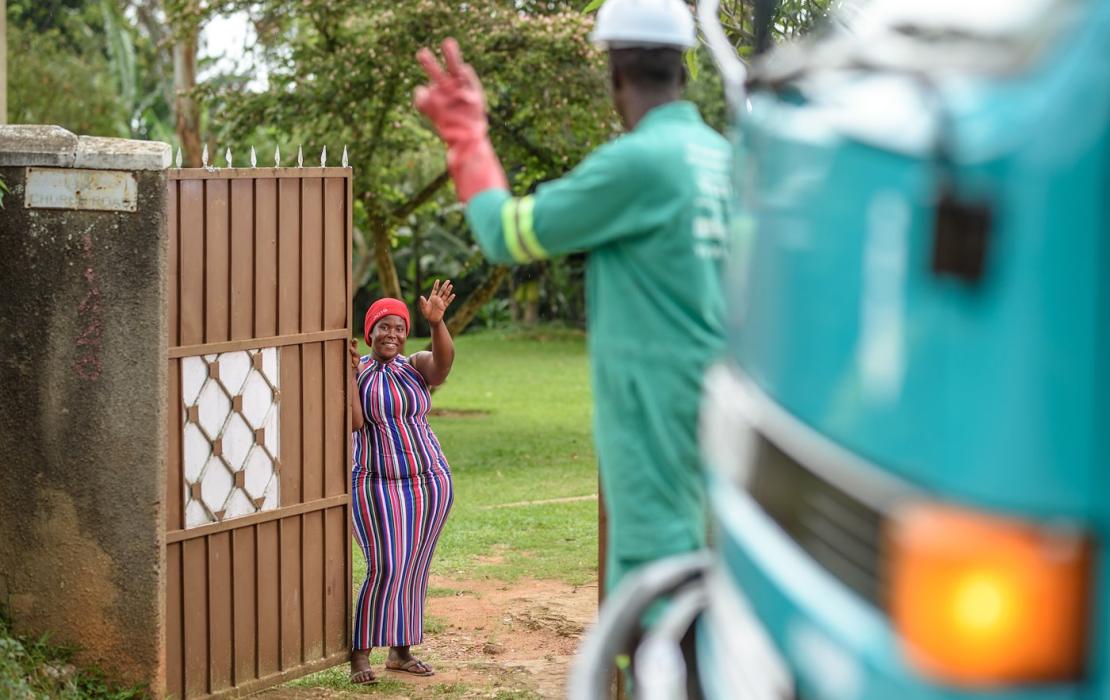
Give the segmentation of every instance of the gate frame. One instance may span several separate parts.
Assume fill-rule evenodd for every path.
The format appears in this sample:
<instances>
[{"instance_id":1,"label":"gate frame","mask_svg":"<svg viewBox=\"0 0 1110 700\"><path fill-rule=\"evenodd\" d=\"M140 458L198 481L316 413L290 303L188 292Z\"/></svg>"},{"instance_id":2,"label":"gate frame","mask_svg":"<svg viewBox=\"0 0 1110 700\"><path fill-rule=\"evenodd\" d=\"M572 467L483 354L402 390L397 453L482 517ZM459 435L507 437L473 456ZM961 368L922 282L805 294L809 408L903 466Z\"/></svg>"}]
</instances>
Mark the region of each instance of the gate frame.
<instances>
[{"instance_id":1,"label":"gate frame","mask_svg":"<svg viewBox=\"0 0 1110 700\"><path fill-rule=\"evenodd\" d=\"M167 258L168 347L166 357L168 414L167 419L166 500L163 538L164 610L166 614L164 656L167 695L176 690L175 697L234 697L254 692L347 661L350 651L353 571L350 537L350 481L352 449L349 437L351 417L349 395L351 371L347 350L351 337L352 300L353 173L350 167L288 168L167 169L169 248ZM182 393L180 364L183 357L274 347L278 352L318 344L321 385L319 454L323 471L318 475L321 497L304 500L305 472L301 463L301 488L295 504L191 528L185 527ZM322 657L308 660L305 635L306 609L305 590L306 514L319 512L322 536L321 603L328 599L329 512L342 508L343 575L339 579L343 587L342 644L335 652L328 640L329 624L335 624L325 608L319 623ZM253 666L256 673L239 681L240 660L235 643L238 631L234 610L237 596L233 588L222 600L230 601L231 609L213 612L212 561L212 537L226 533L228 560L221 564L229 582L236 581L235 531L253 527L250 549L253 553L254 586L251 599L255 616ZM183 218L197 214L184 214L181 205L184 182L200 182L201 224L200 260L204 269L199 290L204 308L189 310L193 326L198 322L203 341L183 344L185 320L182 306ZM226 260L216 274L227 273L226 292L226 339L207 342L210 286L209 221L209 184L227 181L225 204L227 219L215 224L228 246ZM244 337L233 339L235 293L233 287L235 212L236 182L250 182L251 331ZM275 522L277 549L277 672L262 674L260 643L263 633L259 583L262 541L257 526ZM274 306L272 324L276 334L257 337L259 225L258 182L274 180L275 201L269 231L273 236ZM328 204L330 180L342 180L344 247L342 269L345 277L342 327L328 328L329 299L328 264ZM298 330L283 333L281 276L284 261L280 251L288 227L283 222L282 194L288 181L295 181L298 194L296 212ZM305 182L318 180L320 255L319 329L305 331L305 197ZM300 582L295 587L300 605L299 639L300 663L287 664L283 622L289 602L283 599L282 575L286 568L283 538L285 519L298 516ZM329 495L327 418L329 414L328 375L330 351L341 340L343 439L339 455L344 461L342 492ZM206 589L202 595L206 609L203 646L186 639L186 542L203 542ZM219 686L213 675L213 618L224 611L233 616L228 622L231 638L230 685ZM304 405L305 368L302 354L299 362L301 410L295 449L307 450ZM201 670L200 661L190 659L190 654L204 655L204 692L191 695L190 675ZM287 404L281 404L280 436L283 446L290 443L285 431ZM175 662L172 635L179 635L180 663ZM273 478L284 480L276 463ZM180 608L171 610L179 592ZM279 499L288 498L283 487Z\"/></svg>"}]
</instances>

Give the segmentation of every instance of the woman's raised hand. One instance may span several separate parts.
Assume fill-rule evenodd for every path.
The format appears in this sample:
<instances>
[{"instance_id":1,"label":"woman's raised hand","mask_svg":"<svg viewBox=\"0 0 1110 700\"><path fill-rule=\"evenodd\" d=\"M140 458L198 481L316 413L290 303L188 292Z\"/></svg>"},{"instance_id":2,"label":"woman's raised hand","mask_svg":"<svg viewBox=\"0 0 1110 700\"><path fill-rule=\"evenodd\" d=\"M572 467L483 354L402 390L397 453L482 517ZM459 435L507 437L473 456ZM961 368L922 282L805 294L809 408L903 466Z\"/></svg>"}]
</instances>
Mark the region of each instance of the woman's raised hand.
<instances>
[{"instance_id":1,"label":"woman's raised hand","mask_svg":"<svg viewBox=\"0 0 1110 700\"><path fill-rule=\"evenodd\" d=\"M429 323L434 325L442 322L446 309L455 298L455 294L451 293L454 287L449 279L441 284L437 278L430 293L427 297L421 296L420 301L421 312Z\"/></svg>"}]
</instances>

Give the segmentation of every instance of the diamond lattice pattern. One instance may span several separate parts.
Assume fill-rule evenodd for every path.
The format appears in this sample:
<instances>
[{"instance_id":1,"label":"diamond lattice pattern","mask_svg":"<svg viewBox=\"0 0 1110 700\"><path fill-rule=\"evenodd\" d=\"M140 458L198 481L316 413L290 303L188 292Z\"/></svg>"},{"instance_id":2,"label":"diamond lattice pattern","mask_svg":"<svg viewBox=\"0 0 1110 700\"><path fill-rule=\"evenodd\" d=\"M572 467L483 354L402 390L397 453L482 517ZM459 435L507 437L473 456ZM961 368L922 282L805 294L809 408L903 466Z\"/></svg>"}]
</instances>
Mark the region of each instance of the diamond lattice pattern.
<instances>
[{"instance_id":1,"label":"diamond lattice pattern","mask_svg":"<svg viewBox=\"0 0 1110 700\"><path fill-rule=\"evenodd\" d=\"M181 365L182 382L185 525L190 528L279 507L279 377L277 348L261 349L183 358Z\"/></svg>"}]
</instances>

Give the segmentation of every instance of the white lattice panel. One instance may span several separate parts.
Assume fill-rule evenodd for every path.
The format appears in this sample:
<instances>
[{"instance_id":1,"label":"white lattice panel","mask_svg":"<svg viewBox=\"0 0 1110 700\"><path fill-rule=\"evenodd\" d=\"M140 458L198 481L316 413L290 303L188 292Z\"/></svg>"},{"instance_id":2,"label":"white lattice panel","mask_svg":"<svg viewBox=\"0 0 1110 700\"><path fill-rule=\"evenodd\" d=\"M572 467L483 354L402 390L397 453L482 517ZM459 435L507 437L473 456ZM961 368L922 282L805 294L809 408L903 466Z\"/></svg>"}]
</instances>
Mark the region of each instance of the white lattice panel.
<instances>
[{"instance_id":1,"label":"white lattice panel","mask_svg":"<svg viewBox=\"0 0 1110 700\"><path fill-rule=\"evenodd\" d=\"M182 398L184 407L183 440L185 525L189 528L276 508L279 504L279 405L280 401L278 352L276 348L261 349L183 358L181 365Z\"/></svg>"}]
</instances>

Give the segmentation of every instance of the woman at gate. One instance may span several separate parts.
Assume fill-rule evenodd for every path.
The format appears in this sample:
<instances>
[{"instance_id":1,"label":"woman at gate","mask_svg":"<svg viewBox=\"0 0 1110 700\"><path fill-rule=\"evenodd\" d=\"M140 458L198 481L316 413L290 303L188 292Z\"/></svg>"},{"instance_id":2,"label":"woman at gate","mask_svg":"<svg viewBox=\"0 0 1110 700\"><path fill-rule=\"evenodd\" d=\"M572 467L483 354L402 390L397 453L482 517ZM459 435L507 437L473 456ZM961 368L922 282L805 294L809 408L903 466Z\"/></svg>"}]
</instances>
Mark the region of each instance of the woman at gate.
<instances>
[{"instance_id":1,"label":"woman at gate","mask_svg":"<svg viewBox=\"0 0 1110 700\"><path fill-rule=\"evenodd\" d=\"M368 684L377 680L368 658L372 646L389 646L385 669L420 675L432 675L432 668L410 654L410 646L422 642L424 609L431 558L454 498L449 465L427 419L431 387L441 384L450 372L454 357L453 341L442 317L454 297L450 280L441 285L437 279L429 296L420 298L420 308L431 329L432 350L402 355L410 329L409 314L403 301L387 298L374 302L365 315L364 332L372 353L361 358L352 343L352 362L356 363L356 384L352 398L354 441L352 484L353 528L367 561L367 575L357 599L351 659L351 682Z\"/></svg>"}]
</instances>

